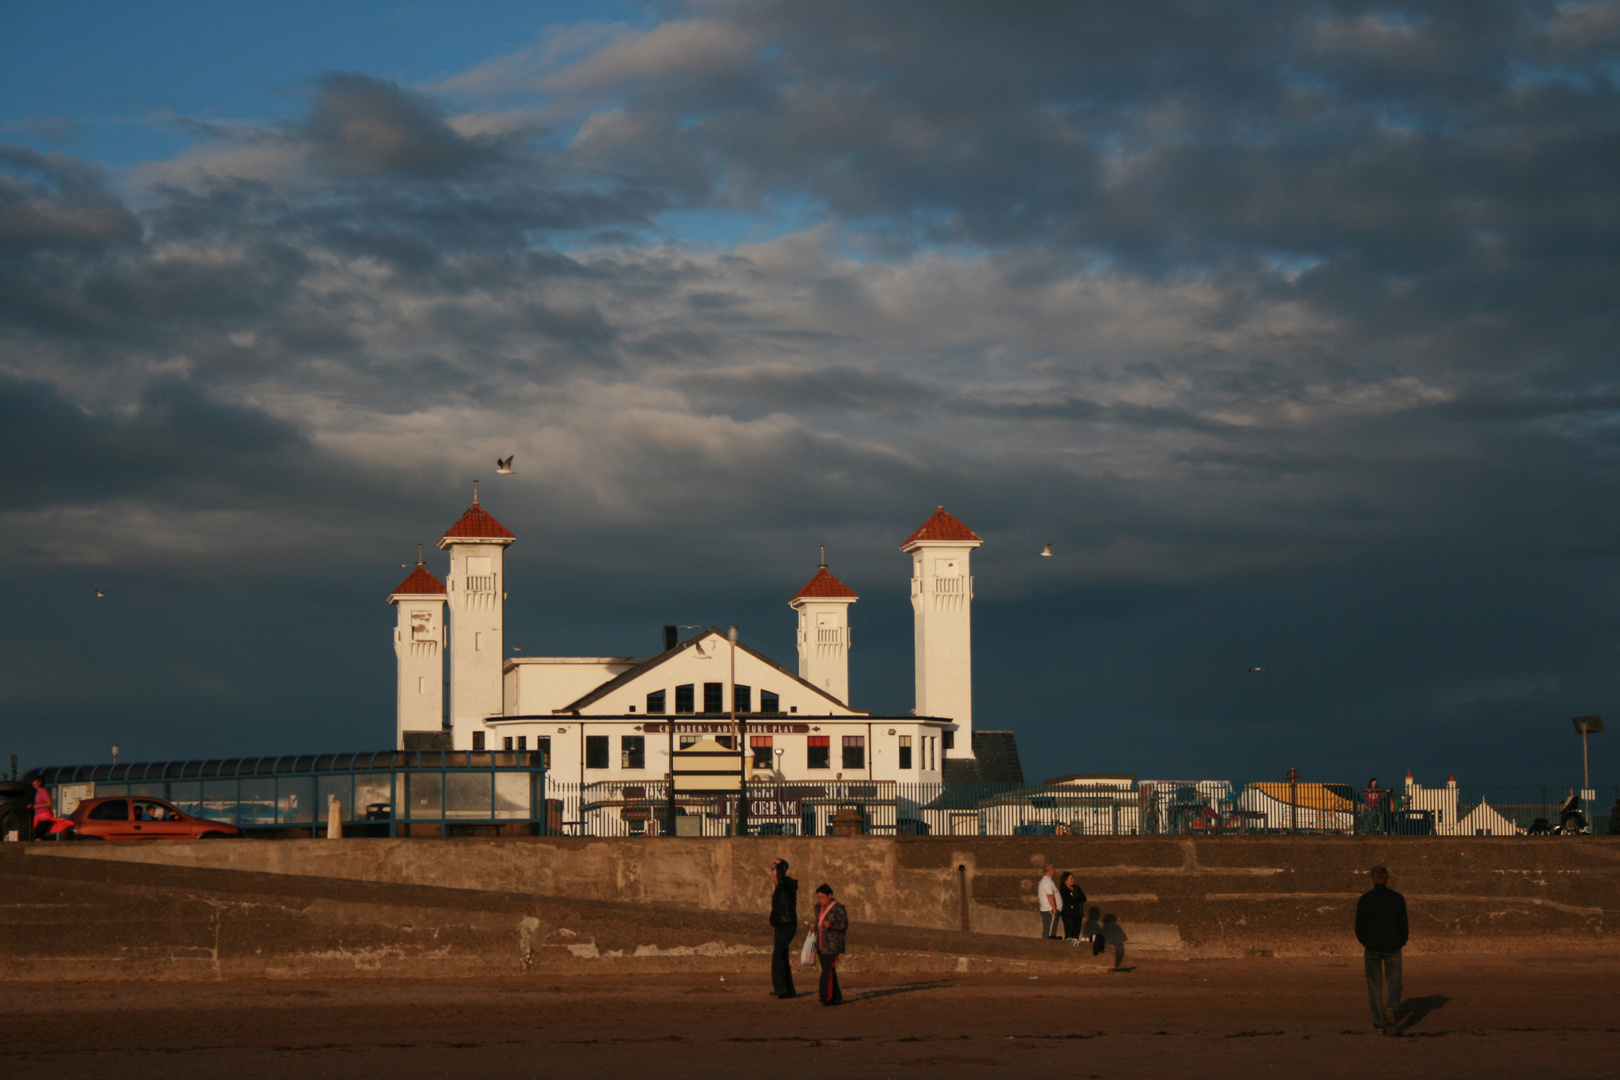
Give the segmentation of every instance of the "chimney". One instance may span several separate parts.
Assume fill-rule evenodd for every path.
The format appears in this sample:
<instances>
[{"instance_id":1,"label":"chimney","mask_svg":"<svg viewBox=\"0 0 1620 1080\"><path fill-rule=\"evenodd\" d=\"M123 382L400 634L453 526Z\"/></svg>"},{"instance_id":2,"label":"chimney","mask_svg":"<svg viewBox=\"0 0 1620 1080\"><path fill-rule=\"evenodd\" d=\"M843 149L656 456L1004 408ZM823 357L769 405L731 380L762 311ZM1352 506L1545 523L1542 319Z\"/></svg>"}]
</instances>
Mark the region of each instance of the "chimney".
<instances>
[{"instance_id":1,"label":"chimney","mask_svg":"<svg viewBox=\"0 0 1620 1080\"><path fill-rule=\"evenodd\" d=\"M678 627L674 625L665 625L662 627L663 637L663 651L667 652L675 648L678 643Z\"/></svg>"}]
</instances>

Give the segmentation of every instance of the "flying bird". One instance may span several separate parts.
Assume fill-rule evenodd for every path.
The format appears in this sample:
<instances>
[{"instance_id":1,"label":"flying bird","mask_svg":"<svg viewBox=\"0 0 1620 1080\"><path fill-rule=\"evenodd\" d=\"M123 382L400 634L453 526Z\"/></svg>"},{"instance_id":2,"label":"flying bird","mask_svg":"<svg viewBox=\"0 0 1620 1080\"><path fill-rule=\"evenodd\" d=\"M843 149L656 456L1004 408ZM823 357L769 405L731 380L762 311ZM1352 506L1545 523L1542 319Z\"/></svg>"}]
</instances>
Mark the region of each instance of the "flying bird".
<instances>
[{"instance_id":1,"label":"flying bird","mask_svg":"<svg viewBox=\"0 0 1620 1080\"><path fill-rule=\"evenodd\" d=\"M1247 670L1251 673L1263 673L1265 669L1260 666L1250 666Z\"/></svg>"},{"instance_id":2,"label":"flying bird","mask_svg":"<svg viewBox=\"0 0 1620 1080\"><path fill-rule=\"evenodd\" d=\"M104 590L99 589L95 589L94 593L96 597L104 597L106 594Z\"/></svg>"},{"instance_id":3,"label":"flying bird","mask_svg":"<svg viewBox=\"0 0 1620 1080\"><path fill-rule=\"evenodd\" d=\"M1052 557L1053 554L1051 548L1051 544L1047 542L1040 553L1041 557Z\"/></svg>"},{"instance_id":4,"label":"flying bird","mask_svg":"<svg viewBox=\"0 0 1620 1080\"><path fill-rule=\"evenodd\" d=\"M513 474L513 470L512 463L515 455L510 455L503 459L497 458L497 473L502 475Z\"/></svg>"}]
</instances>

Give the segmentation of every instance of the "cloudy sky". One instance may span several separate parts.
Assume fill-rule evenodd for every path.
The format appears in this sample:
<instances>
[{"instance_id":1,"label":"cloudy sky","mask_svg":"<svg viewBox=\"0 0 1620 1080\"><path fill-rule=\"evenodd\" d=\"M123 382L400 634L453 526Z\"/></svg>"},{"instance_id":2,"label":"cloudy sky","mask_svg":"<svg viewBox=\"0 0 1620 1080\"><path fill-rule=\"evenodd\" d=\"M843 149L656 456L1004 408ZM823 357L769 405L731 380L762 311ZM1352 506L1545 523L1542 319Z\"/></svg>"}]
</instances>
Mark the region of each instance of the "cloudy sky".
<instances>
[{"instance_id":1,"label":"cloudy sky","mask_svg":"<svg viewBox=\"0 0 1620 1080\"><path fill-rule=\"evenodd\" d=\"M856 590L853 705L901 714L913 703L906 536L942 503L986 539L974 558L977 724L1015 730L1031 777L1083 770L1251 780L1299 767L1309 779L1567 783L1579 778L1574 714L1620 712L1620 325L1620 3L793 3L442 3L19 3L0 8L0 747L29 765L102 760L117 741L126 760L387 747L393 730L390 588L470 502L471 488L520 538L509 554L509 643L529 654L646 655L664 623L738 625L746 640L793 667L793 595L827 544L832 570ZM1616 783L1620 731L1592 739L1596 782Z\"/></svg>"}]
</instances>

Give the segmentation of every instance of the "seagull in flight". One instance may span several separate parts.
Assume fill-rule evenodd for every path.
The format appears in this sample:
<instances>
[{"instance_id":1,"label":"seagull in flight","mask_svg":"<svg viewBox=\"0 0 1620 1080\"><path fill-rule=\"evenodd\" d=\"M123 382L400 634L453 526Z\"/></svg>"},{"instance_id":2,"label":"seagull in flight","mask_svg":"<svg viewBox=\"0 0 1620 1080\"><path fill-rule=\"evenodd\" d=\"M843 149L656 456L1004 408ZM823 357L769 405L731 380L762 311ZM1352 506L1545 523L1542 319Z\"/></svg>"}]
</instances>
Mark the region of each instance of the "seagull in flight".
<instances>
[{"instance_id":1,"label":"seagull in flight","mask_svg":"<svg viewBox=\"0 0 1620 1080\"><path fill-rule=\"evenodd\" d=\"M94 595L99 598L101 597L105 597L106 594L104 590L100 589L94 589Z\"/></svg>"},{"instance_id":2,"label":"seagull in flight","mask_svg":"<svg viewBox=\"0 0 1620 1080\"><path fill-rule=\"evenodd\" d=\"M1260 666L1250 666L1247 670L1251 673L1263 673L1265 669Z\"/></svg>"},{"instance_id":3,"label":"seagull in flight","mask_svg":"<svg viewBox=\"0 0 1620 1080\"><path fill-rule=\"evenodd\" d=\"M1039 554L1043 557L1052 557L1053 553L1051 549L1051 544L1047 542Z\"/></svg>"},{"instance_id":4,"label":"seagull in flight","mask_svg":"<svg viewBox=\"0 0 1620 1080\"><path fill-rule=\"evenodd\" d=\"M515 455L508 455L506 458L497 458L497 473L504 475L512 474L514 472L512 465Z\"/></svg>"}]
</instances>

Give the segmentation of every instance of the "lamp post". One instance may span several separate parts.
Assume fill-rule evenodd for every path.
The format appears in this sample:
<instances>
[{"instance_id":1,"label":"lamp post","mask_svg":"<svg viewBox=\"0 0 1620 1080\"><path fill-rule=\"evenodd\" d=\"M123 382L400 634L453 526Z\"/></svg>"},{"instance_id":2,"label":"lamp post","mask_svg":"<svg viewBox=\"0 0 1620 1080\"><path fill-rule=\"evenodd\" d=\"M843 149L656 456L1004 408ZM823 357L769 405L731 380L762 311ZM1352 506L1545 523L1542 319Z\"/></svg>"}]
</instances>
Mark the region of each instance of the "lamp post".
<instances>
[{"instance_id":1,"label":"lamp post","mask_svg":"<svg viewBox=\"0 0 1620 1080\"><path fill-rule=\"evenodd\" d=\"M116 766L120 750L120 746L117 744L112 744L111 749L112 762L114 766Z\"/></svg>"},{"instance_id":2,"label":"lamp post","mask_svg":"<svg viewBox=\"0 0 1620 1080\"><path fill-rule=\"evenodd\" d=\"M1290 834L1297 834L1297 819L1298 815L1297 786L1301 774L1297 768L1290 768L1285 777L1290 786L1290 805L1291 819Z\"/></svg>"},{"instance_id":3,"label":"lamp post","mask_svg":"<svg viewBox=\"0 0 1620 1080\"><path fill-rule=\"evenodd\" d=\"M747 834L747 756L746 735L743 722L738 715L735 676L736 654L738 631L736 626L729 626L726 636L730 644L730 673L729 682L732 730L737 745L739 760L739 789L736 807L734 834L739 837Z\"/></svg>"},{"instance_id":4,"label":"lamp post","mask_svg":"<svg viewBox=\"0 0 1620 1080\"><path fill-rule=\"evenodd\" d=\"M676 836L676 799L674 766L675 742L675 730L674 715L666 713L664 722L667 736L667 758L668 770L667 777L666 836Z\"/></svg>"},{"instance_id":5,"label":"lamp post","mask_svg":"<svg viewBox=\"0 0 1620 1080\"><path fill-rule=\"evenodd\" d=\"M1590 788L1589 761L1587 741L1589 733L1603 733L1604 727L1601 715L1593 715L1573 718L1573 724L1577 732L1581 735L1583 763L1583 791Z\"/></svg>"}]
</instances>

